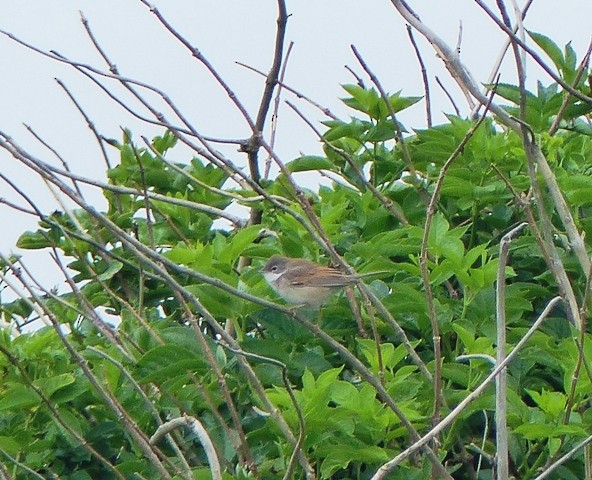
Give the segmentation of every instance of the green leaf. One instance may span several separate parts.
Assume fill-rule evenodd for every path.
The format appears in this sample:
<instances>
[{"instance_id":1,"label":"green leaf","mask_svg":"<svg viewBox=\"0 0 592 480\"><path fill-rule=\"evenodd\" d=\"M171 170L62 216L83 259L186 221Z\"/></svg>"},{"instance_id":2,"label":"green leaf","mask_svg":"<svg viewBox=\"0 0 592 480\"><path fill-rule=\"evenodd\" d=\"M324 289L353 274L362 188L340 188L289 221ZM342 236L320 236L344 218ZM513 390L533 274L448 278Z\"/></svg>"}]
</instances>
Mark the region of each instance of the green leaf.
<instances>
[{"instance_id":1,"label":"green leaf","mask_svg":"<svg viewBox=\"0 0 592 480\"><path fill-rule=\"evenodd\" d=\"M448 364L448 363L442 366L442 374L445 379L450 380L461 386L463 388L467 388L471 387L470 382L472 380L474 381L475 374L472 373L472 368L468 365L462 363L454 364Z\"/></svg>"},{"instance_id":2,"label":"green leaf","mask_svg":"<svg viewBox=\"0 0 592 480\"><path fill-rule=\"evenodd\" d=\"M378 93L373 88L367 89L357 85L341 85L352 97L351 98L341 99L345 104L354 109L363 112L376 119L380 118L380 109L379 105L382 101Z\"/></svg>"},{"instance_id":3,"label":"green leaf","mask_svg":"<svg viewBox=\"0 0 592 480\"><path fill-rule=\"evenodd\" d=\"M261 229L260 225L254 225L252 226L240 229L237 233L228 240L228 245L223 250L219 257L220 261L233 266L240 256L242 256L246 248L251 245L259 237Z\"/></svg>"},{"instance_id":4,"label":"green leaf","mask_svg":"<svg viewBox=\"0 0 592 480\"><path fill-rule=\"evenodd\" d=\"M544 35L534 32L528 31L528 33L533 40L549 57L559 71L565 70L565 61L562 53L559 47L548 37Z\"/></svg>"},{"instance_id":5,"label":"green leaf","mask_svg":"<svg viewBox=\"0 0 592 480\"><path fill-rule=\"evenodd\" d=\"M389 100L393 109L395 113L397 113L417 103L424 98L419 96L409 97L404 97L400 96L400 92L395 93L389 96Z\"/></svg>"},{"instance_id":6,"label":"green leaf","mask_svg":"<svg viewBox=\"0 0 592 480\"><path fill-rule=\"evenodd\" d=\"M324 123L331 127L323 136L326 141L331 142L346 137L359 140L364 132L368 130L368 126L359 120L354 118L350 123L345 123L341 121L328 121Z\"/></svg>"},{"instance_id":7,"label":"green leaf","mask_svg":"<svg viewBox=\"0 0 592 480\"><path fill-rule=\"evenodd\" d=\"M212 285L204 284L199 285L190 285L185 289L198 298L207 310L214 316L221 316L227 318L236 318L244 311L245 305L245 301L235 295L222 290Z\"/></svg>"},{"instance_id":8,"label":"green leaf","mask_svg":"<svg viewBox=\"0 0 592 480\"><path fill-rule=\"evenodd\" d=\"M571 72L575 72L577 66L576 64L577 60L577 56L575 51L571 45L571 41L565 45L564 49L565 55L564 53L565 68ZM570 81L573 79L566 76L566 80Z\"/></svg>"},{"instance_id":9,"label":"green leaf","mask_svg":"<svg viewBox=\"0 0 592 480\"><path fill-rule=\"evenodd\" d=\"M142 376L139 381L142 383L155 382L163 382L171 379L177 376L186 376L188 371L194 371L204 369L205 363L202 358L195 352L187 349L178 345L162 345L152 349L142 356L137 365L138 370Z\"/></svg>"},{"instance_id":10,"label":"green leaf","mask_svg":"<svg viewBox=\"0 0 592 480\"><path fill-rule=\"evenodd\" d=\"M546 439L552 436L556 427L553 425L545 424L541 424L529 423L520 425L514 429L514 433L520 435L528 440L541 440Z\"/></svg>"},{"instance_id":11,"label":"green leaf","mask_svg":"<svg viewBox=\"0 0 592 480\"><path fill-rule=\"evenodd\" d=\"M40 404L41 401L39 396L30 388L23 385L13 385L0 393L0 412L10 410L17 410L34 406Z\"/></svg>"},{"instance_id":12,"label":"green leaf","mask_svg":"<svg viewBox=\"0 0 592 480\"><path fill-rule=\"evenodd\" d=\"M52 246L52 243L44 232L38 231L35 232L27 231L21 235L17 241L17 247L31 250L36 249L40 249Z\"/></svg>"},{"instance_id":13,"label":"green leaf","mask_svg":"<svg viewBox=\"0 0 592 480\"><path fill-rule=\"evenodd\" d=\"M38 387L39 387L46 397L51 397L54 393L63 388L67 386L72 384L75 380L74 374L69 373L65 373L63 374L47 378L42 378L36 379L33 383Z\"/></svg>"},{"instance_id":14,"label":"green leaf","mask_svg":"<svg viewBox=\"0 0 592 480\"><path fill-rule=\"evenodd\" d=\"M169 149L175 146L177 142L177 137L171 130L167 130L163 136L158 136L153 139L152 144L155 150L162 155Z\"/></svg>"},{"instance_id":15,"label":"green leaf","mask_svg":"<svg viewBox=\"0 0 592 480\"><path fill-rule=\"evenodd\" d=\"M107 281L111 279L122 269L124 265L118 261L114 260L109 262L106 270L98 276L98 279L102 281Z\"/></svg>"},{"instance_id":16,"label":"green leaf","mask_svg":"<svg viewBox=\"0 0 592 480\"><path fill-rule=\"evenodd\" d=\"M322 447L322 452L325 457L321 465L321 478L326 479L333 478L334 473L338 470L346 468L352 461L360 462L364 464L378 464L386 462L389 458L385 450L375 446L349 445L343 443L339 445L333 446Z\"/></svg>"},{"instance_id":17,"label":"green leaf","mask_svg":"<svg viewBox=\"0 0 592 480\"><path fill-rule=\"evenodd\" d=\"M11 455L17 455L23 451L23 448L14 438L5 436L0 436L0 449L5 452Z\"/></svg>"},{"instance_id":18,"label":"green leaf","mask_svg":"<svg viewBox=\"0 0 592 480\"><path fill-rule=\"evenodd\" d=\"M308 155L309 156L302 156L286 164L287 169L292 173L307 171L317 171L324 170L337 171L337 169L333 163L325 157Z\"/></svg>"},{"instance_id":19,"label":"green leaf","mask_svg":"<svg viewBox=\"0 0 592 480\"><path fill-rule=\"evenodd\" d=\"M539 407L552 418L559 418L561 413L564 411L567 400L566 396L560 392L555 392L547 391L543 389L540 393L533 390L526 390Z\"/></svg>"},{"instance_id":20,"label":"green leaf","mask_svg":"<svg viewBox=\"0 0 592 480\"><path fill-rule=\"evenodd\" d=\"M456 332L468 353L476 353L472 351L475 341L475 337L474 332L470 331L459 323L452 324L452 329Z\"/></svg>"}]
</instances>

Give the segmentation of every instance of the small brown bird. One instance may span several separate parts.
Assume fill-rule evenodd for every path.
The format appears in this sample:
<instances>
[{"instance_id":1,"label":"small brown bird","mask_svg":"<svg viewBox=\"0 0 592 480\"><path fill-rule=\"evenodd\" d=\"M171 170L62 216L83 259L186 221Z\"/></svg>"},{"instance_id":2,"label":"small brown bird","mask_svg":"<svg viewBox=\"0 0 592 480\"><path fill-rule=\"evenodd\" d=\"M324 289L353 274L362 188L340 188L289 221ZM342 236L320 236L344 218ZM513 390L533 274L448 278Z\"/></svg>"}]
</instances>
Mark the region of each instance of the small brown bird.
<instances>
[{"instance_id":1,"label":"small brown bird","mask_svg":"<svg viewBox=\"0 0 592 480\"><path fill-rule=\"evenodd\" d=\"M290 303L317 309L342 287L357 283L362 276L346 274L334 268L323 266L308 260L297 258L291 258L275 255L270 258L261 271L263 276L272 288L285 300Z\"/></svg>"}]
</instances>

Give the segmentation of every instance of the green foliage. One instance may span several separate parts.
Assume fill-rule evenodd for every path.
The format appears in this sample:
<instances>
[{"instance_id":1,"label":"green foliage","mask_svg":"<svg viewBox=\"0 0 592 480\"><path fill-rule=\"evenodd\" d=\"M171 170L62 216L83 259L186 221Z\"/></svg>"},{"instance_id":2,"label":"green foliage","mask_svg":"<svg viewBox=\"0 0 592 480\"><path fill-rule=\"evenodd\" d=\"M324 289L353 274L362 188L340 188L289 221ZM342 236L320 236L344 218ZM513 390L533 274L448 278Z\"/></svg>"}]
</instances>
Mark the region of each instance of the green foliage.
<instances>
[{"instance_id":1,"label":"green foliage","mask_svg":"<svg viewBox=\"0 0 592 480\"><path fill-rule=\"evenodd\" d=\"M274 252L325 262L322 250L299 219L307 216L285 175L261 183L266 194L284 197L279 204L266 199L253 205L249 188L229 186L229 172L195 157L180 165L163 160L178 140L170 131L153 140L152 149L138 147L127 131L119 149L121 162L107 173L112 188L103 190L108 204L103 218L90 209L48 215L34 232L24 232L17 245L29 249L54 248L66 257L77 291L3 303L4 320L23 322L43 313L54 325L12 338L5 330L1 335L0 452L11 457L13 479L32 478L17 462L50 479L113 478L115 468L123 478L159 478L159 472L132 435L131 424L150 437L161 421L187 414L199 419L213 440L228 478L282 478L294 448L262 399L262 390L296 435L304 427L302 451L320 478L369 478L379 466L411 445L409 429L363 373L311 330L287 314L238 296L241 292L277 301L257 270ZM436 392L389 323L362 300L359 327L345 295L337 296L319 312L303 313L355 356L388 394L412 428L422 435L431 428L435 393L443 395L440 416L444 416L489 374L492 367L482 356L496 356L496 282L500 238L514 226L529 219L523 203L532 186L520 137L486 119L449 167L442 184L427 241L427 268L441 340L441 391ZM432 376L435 372L434 332L421 275L421 250L427 218L426 206L443 166L475 123L452 115L446 123L406 135L409 159L399 143L391 115L415 104L420 98L389 95L390 109L375 90L347 84L344 102L362 117L326 122L324 156L302 156L287 164L288 173L327 170L343 180L305 194L325 233L340 254L359 272L388 271L368 284L400 326ZM592 337L583 331L582 356L563 308L557 308L508 368L511 471L516 478L533 478L537 468L566 453L592 429L592 416L587 408L592 390L588 361L592 356ZM569 97L558 135L546 134L566 97L556 85L540 86L526 95L526 120L535 131L578 227L590 238L592 138L574 127L591 108ZM528 231L512 243L506 300L508 350L515 346L558 288L534 235ZM440 437L439 455L456 478L473 478L479 459L474 444L493 455L494 394L492 387L469 406ZM566 244L557 213L548 207L560 256L579 302L586 296L587 281ZM543 35L530 34L544 51L567 82L575 80L576 60L570 45L562 51ZM205 451L192 434L183 430L176 438L196 478L207 478ZM285 363L298 410L275 362L237 355L220 344L221 325L233 329L243 350ZM261 225L223 224L218 210L238 205L260 208ZM429 463L407 460L390 478L428 478ZM497 94L511 103L507 111L519 115L520 93L516 86L499 84ZM582 478L583 458L575 456L552 478ZM163 440L159 455L182 470L176 451ZM240 363L249 362L263 389L258 391ZM102 315L114 315L119 326L112 331ZM126 415L120 415L107 399L114 397ZM388 205L400 207L405 219L393 215ZM458 355L481 355L461 364ZM489 464L478 478L492 478ZM303 469L297 465L295 478L304 478ZM262 236L262 227L275 234Z\"/></svg>"}]
</instances>

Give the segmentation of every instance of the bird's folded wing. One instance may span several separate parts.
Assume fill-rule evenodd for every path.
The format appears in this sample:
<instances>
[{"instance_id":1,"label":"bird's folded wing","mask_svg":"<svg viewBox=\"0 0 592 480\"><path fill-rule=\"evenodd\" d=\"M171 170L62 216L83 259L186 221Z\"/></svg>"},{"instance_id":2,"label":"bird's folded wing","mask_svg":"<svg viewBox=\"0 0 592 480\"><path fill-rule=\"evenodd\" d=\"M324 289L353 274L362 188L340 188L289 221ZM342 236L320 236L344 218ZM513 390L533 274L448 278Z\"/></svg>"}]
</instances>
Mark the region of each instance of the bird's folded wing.
<instances>
[{"instance_id":1,"label":"bird's folded wing","mask_svg":"<svg viewBox=\"0 0 592 480\"><path fill-rule=\"evenodd\" d=\"M341 272L332 268L326 267L312 269L305 266L302 266L295 269L291 272L291 283L293 286L310 287L338 287L355 283L356 277L345 275Z\"/></svg>"}]
</instances>

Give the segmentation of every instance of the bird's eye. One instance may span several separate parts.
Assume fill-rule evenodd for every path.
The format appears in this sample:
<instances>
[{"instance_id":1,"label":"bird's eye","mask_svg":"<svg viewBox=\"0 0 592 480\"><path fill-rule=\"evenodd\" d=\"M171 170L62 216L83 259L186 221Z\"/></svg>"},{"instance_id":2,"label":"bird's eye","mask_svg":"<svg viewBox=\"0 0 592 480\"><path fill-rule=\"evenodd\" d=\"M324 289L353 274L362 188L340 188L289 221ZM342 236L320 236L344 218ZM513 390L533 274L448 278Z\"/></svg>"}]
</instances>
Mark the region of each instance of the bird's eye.
<instances>
[{"instance_id":1,"label":"bird's eye","mask_svg":"<svg viewBox=\"0 0 592 480\"><path fill-rule=\"evenodd\" d=\"M271 267L271 272L276 272L278 270L278 266L275 266Z\"/></svg>"}]
</instances>

